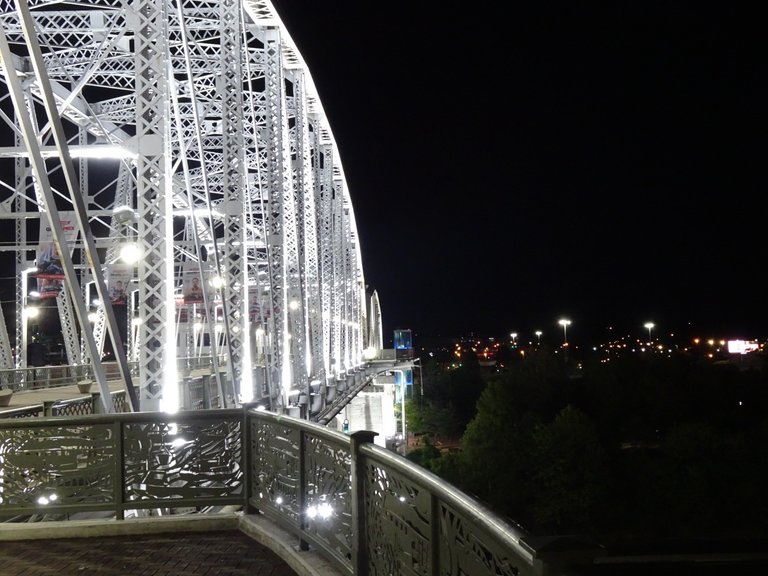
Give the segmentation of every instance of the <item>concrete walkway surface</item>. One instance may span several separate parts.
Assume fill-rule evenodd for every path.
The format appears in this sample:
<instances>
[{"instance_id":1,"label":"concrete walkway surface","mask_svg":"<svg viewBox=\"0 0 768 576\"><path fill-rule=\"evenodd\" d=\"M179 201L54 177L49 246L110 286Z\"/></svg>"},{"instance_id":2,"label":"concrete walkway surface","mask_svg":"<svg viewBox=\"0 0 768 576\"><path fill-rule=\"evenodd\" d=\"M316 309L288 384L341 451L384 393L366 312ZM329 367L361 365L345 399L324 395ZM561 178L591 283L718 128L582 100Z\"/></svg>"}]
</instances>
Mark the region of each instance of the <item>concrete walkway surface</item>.
<instances>
[{"instance_id":1,"label":"concrete walkway surface","mask_svg":"<svg viewBox=\"0 0 768 576\"><path fill-rule=\"evenodd\" d=\"M340 572L314 551L299 551L297 538L284 531L261 515L228 514L198 515L142 519L27 523L0 523L0 576L86 576L95 575L142 576L340 576Z\"/></svg>"}]
</instances>

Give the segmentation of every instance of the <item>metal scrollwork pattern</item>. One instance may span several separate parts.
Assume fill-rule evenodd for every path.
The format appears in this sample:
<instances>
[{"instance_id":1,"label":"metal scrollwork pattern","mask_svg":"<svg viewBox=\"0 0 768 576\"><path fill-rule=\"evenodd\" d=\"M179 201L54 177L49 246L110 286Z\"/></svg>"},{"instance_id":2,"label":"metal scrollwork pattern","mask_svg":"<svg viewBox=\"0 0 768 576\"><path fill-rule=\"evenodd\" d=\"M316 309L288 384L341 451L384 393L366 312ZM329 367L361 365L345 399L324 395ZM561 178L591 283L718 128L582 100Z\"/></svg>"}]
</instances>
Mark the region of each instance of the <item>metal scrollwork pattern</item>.
<instances>
[{"instance_id":1,"label":"metal scrollwork pattern","mask_svg":"<svg viewBox=\"0 0 768 576\"><path fill-rule=\"evenodd\" d=\"M352 538L352 520L350 487L351 467L350 443L332 443L316 436L308 435L305 442L305 473L307 488L307 509L312 511L307 517L305 530L321 542L326 549L331 550L340 558L347 559L351 558Z\"/></svg>"},{"instance_id":2,"label":"metal scrollwork pattern","mask_svg":"<svg viewBox=\"0 0 768 576\"><path fill-rule=\"evenodd\" d=\"M494 542L493 537L478 530L477 526L456 510L441 502L440 509L440 543L441 573L446 574L452 574L514 576L520 574L519 559L511 556L508 549Z\"/></svg>"},{"instance_id":3,"label":"metal scrollwork pattern","mask_svg":"<svg viewBox=\"0 0 768 576\"><path fill-rule=\"evenodd\" d=\"M125 488L127 501L176 498L183 499L223 496L241 493L243 486L243 471L241 467L241 453L242 449L240 423L236 420L194 422L192 423L150 423L128 424L124 428L125 459Z\"/></svg>"},{"instance_id":4,"label":"metal scrollwork pattern","mask_svg":"<svg viewBox=\"0 0 768 576\"><path fill-rule=\"evenodd\" d=\"M431 524L434 520L431 513L431 495L411 480L396 472L384 468L375 463L366 465L366 511L368 520L367 535L371 574L384 576L392 574L409 575L432 575L431 556Z\"/></svg>"},{"instance_id":5,"label":"metal scrollwork pattern","mask_svg":"<svg viewBox=\"0 0 768 576\"><path fill-rule=\"evenodd\" d=\"M298 528L300 517L298 500L299 490L299 446L300 434L299 430L288 425L255 420L251 420L252 458L251 476L252 480L252 498L259 509L269 509L279 514L284 520Z\"/></svg>"},{"instance_id":6,"label":"metal scrollwork pattern","mask_svg":"<svg viewBox=\"0 0 768 576\"><path fill-rule=\"evenodd\" d=\"M114 440L111 426L98 424L89 426L83 425L69 427L56 425L3 431L0 441L0 504L22 508L39 509L49 503L58 505L77 504L81 505L113 502L114 454Z\"/></svg>"}]
</instances>

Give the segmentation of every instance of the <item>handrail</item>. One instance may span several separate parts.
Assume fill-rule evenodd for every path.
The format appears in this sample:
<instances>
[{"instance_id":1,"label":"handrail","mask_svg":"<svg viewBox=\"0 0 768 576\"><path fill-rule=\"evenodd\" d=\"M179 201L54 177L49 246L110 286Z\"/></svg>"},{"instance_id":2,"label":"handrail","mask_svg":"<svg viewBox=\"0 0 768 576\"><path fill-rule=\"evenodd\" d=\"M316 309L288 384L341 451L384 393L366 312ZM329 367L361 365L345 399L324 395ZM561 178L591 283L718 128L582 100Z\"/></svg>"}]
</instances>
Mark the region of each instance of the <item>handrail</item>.
<instances>
[{"instance_id":1,"label":"handrail","mask_svg":"<svg viewBox=\"0 0 768 576\"><path fill-rule=\"evenodd\" d=\"M148 412L0 420L0 520L40 517L50 521L64 519L69 514L111 511L119 521L131 510L159 509L176 512L208 506L238 505L253 513L257 510L299 538L303 550L310 544L343 573L353 576L378 573L464 574L479 576L502 574L536 574L533 552L522 543L525 532L420 467L372 443L375 432L359 431L349 436L309 421L247 407L174 413Z\"/></svg>"},{"instance_id":2,"label":"handrail","mask_svg":"<svg viewBox=\"0 0 768 576\"><path fill-rule=\"evenodd\" d=\"M0 369L0 389L9 388L16 391L51 388L73 385L84 379L88 379L92 373L92 367L88 364L63 364L59 365L31 366L25 368L5 369ZM180 373L191 370L210 369L212 365L210 357L179 357L177 363ZM102 362L108 379L121 378L117 362ZM138 362L130 362L129 367L134 374L138 369Z\"/></svg>"}]
</instances>

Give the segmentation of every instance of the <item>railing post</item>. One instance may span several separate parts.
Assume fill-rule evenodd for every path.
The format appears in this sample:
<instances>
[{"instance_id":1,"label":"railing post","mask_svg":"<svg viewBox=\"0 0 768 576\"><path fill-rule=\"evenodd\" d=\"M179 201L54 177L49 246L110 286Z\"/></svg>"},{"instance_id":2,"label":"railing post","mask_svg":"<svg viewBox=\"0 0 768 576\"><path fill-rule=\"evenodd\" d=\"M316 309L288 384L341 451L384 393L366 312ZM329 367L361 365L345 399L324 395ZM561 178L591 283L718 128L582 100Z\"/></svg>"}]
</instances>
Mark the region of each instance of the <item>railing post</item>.
<instances>
[{"instance_id":1,"label":"railing post","mask_svg":"<svg viewBox=\"0 0 768 576\"><path fill-rule=\"evenodd\" d=\"M258 514L259 510L250 504L251 496L252 480L251 475L254 456L252 452L252 433L248 414L249 410L255 407L257 403L243 403L243 412L241 436L242 440L241 453L244 473L243 480L245 484L243 492L245 497L244 510L246 514Z\"/></svg>"},{"instance_id":2,"label":"railing post","mask_svg":"<svg viewBox=\"0 0 768 576\"><path fill-rule=\"evenodd\" d=\"M309 550L309 545L303 537L307 527L306 515L307 495L306 453L306 435L304 431L299 428L298 473L298 482L297 505L299 512L299 528L300 534L299 545L299 549L303 551Z\"/></svg>"},{"instance_id":3,"label":"railing post","mask_svg":"<svg viewBox=\"0 0 768 576\"><path fill-rule=\"evenodd\" d=\"M115 456L115 465L113 495L115 503L116 520L124 520L125 516L125 492L124 488L125 476L124 472L125 454L124 428L120 418L116 418L113 423L113 427Z\"/></svg>"},{"instance_id":4,"label":"railing post","mask_svg":"<svg viewBox=\"0 0 768 576\"><path fill-rule=\"evenodd\" d=\"M351 443L351 510L353 539L352 544L352 567L354 576L367 576L369 569L369 561L368 548L366 543L368 518L365 497L365 485L366 479L365 468L360 451L361 444L372 443L377 433L370 431L361 430L354 432L350 435Z\"/></svg>"}]
</instances>

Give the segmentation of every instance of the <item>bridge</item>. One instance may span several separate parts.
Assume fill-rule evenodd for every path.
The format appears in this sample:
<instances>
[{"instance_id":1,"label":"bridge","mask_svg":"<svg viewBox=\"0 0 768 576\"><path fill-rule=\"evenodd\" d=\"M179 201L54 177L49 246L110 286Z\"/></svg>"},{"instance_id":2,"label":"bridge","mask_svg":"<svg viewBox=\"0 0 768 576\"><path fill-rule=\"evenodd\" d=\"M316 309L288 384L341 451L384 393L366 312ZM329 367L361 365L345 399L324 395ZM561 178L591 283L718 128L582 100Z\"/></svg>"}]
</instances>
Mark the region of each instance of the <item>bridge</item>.
<instances>
[{"instance_id":1,"label":"bridge","mask_svg":"<svg viewBox=\"0 0 768 576\"><path fill-rule=\"evenodd\" d=\"M558 574L577 558L591 560L592 550L540 541L435 476L382 447L367 429L345 434L327 425L376 377L414 364L383 351L382 313L376 292L366 286L352 198L331 127L303 58L270 0L78 0L0 0L0 261L11 281L11 302L3 298L0 319L0 389L14 393L0 421L0 542L24 538L20 525L40 525L42 537L57 538L83 528L74 518L107 518L110 533L125 536L142 528L130 519L155 521L152 533L219 518L227 509L242 511L224 521L250 534L254 524L267 520L267 533L283 529L295 539L298 555L316 552L340 574ZM40 366L40 340L57 334L62 346L58 366Z\"/></svg>"},{"instance_id":2,"label":"bridge","mask_svg":"<svg viewBox=\"0 0 768 576\"><path fill-rule=\"evenodd\" d=\"M353 205L334 137L308 70L270 1L178 2L95 0L73 4L44 2L1 2L0 52L6 93L3 99L0 157L0 219L10 234L0 248L13 258L15 306L0 316L0 369L28 369L33 343L46 335L41 312L54 317L63 339L64 365L83 365L100 389L105 411L112 411L103 356L115 362L133 411L179 409L179 382L207 358L223 408L260 399L276 410L286 410L301 394L323 408L328 393L382 349L381 317L376 292L367 292Z\"/></svg>"},{"instance_id":3,"label":"bridge","mask_svg":"<svg viewBox=\"0 0 768 576\"><path fill-rule=\"evenodd\" d=\"M0 540L19 538L18 524L67 525L75 518L108 517L123 535L130 519L215 515L234 506L252 519L264 518L296 537L301 550L315 549L342 574L396 573L532 574L539 560L518 529L432 475L373 442L376 434L361 429L348 435L327 426L356 395L379 375L413 364L383 351L381 311L376 293L366 286L353 204L332 130L303 59L270 0L178 0L86 0L75 3L1 0L0 53L4 91L0 96L0 257L12 276L12 302L3 301L0 317L0 388L13 393L0 424ZM40 366L40 341L60 334L62 349L57 366Z\"/></svg>"}]
</instances>

